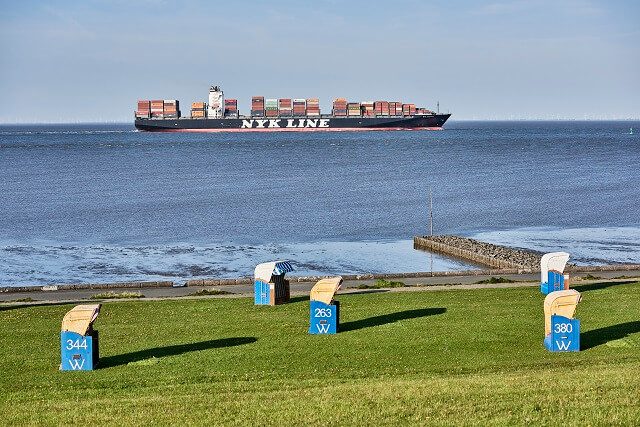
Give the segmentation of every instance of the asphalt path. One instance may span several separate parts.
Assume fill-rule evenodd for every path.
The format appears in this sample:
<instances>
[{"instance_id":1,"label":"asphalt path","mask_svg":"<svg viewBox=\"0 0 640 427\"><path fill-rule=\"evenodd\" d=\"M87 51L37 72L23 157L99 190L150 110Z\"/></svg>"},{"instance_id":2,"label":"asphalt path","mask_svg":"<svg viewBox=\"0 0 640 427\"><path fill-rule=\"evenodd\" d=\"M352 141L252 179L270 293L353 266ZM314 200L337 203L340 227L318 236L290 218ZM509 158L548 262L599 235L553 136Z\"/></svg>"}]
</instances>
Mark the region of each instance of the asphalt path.
<instances>
[{"instance_id":1,"label":"asphalt path","mask_svg":"<svg viewBox=\"0 0 640 427\"><path fill-rule=\"evenodd\" d=\"M89 299L93 296L109 291L117 294L124 292L140 292L144 297L136 300L150 300L180 298L214 298L247 297L253 296L253 284L237 284L235 285L138 288L108 289L90 289L43 291L13 292L0 293L0 306L7 305L52 304L82 302L100 302L100 299ZM510 287L539 286L540 277L539 273L521 274L449 276L387 279L404 283L407 287L370 289L376 284L376 280L366 279L344 281L340 293L421 291L426 290L500 288ZM570 279L571 287L586 284L606 282L640 281L640 270L628 271L606 271L582 272L572 274ZM291 296L308 296L311 289L315 282L295 282L290 284ZM230 294L207 296L189 296L200 290L216 290L225 291ZM485 284L479 283L492 277L499 277L515 281L511 283L494 283ZM581 279L589 273L598 279L589 280ZM111 298L103 301L117 301Z\"/></svg>"}]
</instances>

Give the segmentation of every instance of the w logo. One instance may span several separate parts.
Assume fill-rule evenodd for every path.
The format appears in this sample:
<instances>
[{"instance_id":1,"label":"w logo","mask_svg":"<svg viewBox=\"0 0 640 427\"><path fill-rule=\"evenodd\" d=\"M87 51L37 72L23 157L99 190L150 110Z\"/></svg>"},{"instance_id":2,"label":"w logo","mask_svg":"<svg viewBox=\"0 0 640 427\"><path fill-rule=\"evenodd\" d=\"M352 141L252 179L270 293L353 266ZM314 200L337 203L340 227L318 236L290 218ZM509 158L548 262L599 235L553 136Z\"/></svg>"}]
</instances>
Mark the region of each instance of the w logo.
<instances>
[{"instance_id":1,"label":"w logo","mask_svg":"<svg viewBox=\"0 0 640 427\"><path fill-rule=\"evenodd\" d=\"M560 341L556 340L556 345L559 351L565 351L569 350L571 343L571 341Z\"/></svg>"},{"instance_id":2,"label":"w logo","mask_svg":"<svg viewBox=\"0 0 640 427\"><path fill-rule=\"evenodd\" d=\"M72 370L82 370L83 366L85 362L85 359L79 360L81 359L70 359L68 360Z\"/></svg>"},{"instance_id":3,"label":"w logo","mask_svg":"<svg viewBox=\"0 0 640 427\"><path fill-rule=\"evenodd\" d=\"M331 324L326 323L324 324L316 324L318 331L318 333L323 334L324 334L328 333L330 325Z\"/></svg>"}]
</instances>

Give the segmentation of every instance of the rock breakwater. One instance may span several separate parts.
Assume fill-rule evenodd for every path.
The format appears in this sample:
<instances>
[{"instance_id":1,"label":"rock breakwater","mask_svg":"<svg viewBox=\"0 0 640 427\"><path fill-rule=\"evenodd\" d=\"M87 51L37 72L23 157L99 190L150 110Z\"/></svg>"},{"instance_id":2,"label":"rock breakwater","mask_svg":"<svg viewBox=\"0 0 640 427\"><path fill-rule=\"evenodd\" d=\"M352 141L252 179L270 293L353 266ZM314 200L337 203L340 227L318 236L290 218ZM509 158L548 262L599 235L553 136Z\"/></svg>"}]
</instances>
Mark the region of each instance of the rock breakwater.
<instances>
[{"instance_id":1,"label":"rock breakwater","mask_svg":"<svg viewBox=\"0 0 640 427\"><path fill-rule=\"evenodd\" d=\"M532 251L527 251L484 242L468 238L452 235L442 235L438 236L418 236L414 237L414 248L449 255L491 267L501 269L516 269L523 272L528 272L539 271L541 258L542 254Z\"/></svg>"}]
</instances>

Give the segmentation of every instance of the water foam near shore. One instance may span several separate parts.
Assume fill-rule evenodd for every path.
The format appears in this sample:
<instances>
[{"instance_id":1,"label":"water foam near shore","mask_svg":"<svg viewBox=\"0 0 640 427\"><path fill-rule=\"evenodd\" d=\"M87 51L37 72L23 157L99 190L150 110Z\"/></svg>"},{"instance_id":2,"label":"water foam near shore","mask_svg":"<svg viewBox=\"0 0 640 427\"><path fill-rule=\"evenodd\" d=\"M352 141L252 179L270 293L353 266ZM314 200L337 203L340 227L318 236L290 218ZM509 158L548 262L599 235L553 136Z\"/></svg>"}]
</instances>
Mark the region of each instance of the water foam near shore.
<instances>
[{"instance_id":1,"label":"water foam near shore","mask_svg":"<svg viewBox=\"0 0 640 427\"><path fill-rule=\"evenodd\" d=\"M292 259L296 269L294 274L307 276L333 274L394 273L405 272L466 270L479 268L470 263L413 250L411 239L399 241L329 242L267 245L261 246L224 244L205 246L177 244L163 246L61 245L50 242L41 242L36 245L4 244L0 246L0 286L35 286L40 285L172 280L178 282L194 279L216 279L250 277L257 263L277 259Z\"/></svg>"},{"instance_id":2,"label":"water foam near shore","mask_svg":"<svg viewBox=\"0 0 640 427\"><path fill-rule=\"evenodd\" d=\"M37 286L41 285L171 280L178 283L194 279L217 279L251 277L256 263L278 259L292 259L296 268L295 275L309 276L332 274L363 274L471 270L484 267L460 260L413 249L413 240L387 240L382 241L294 243L263 245L235 245L231 243L198 246L185 243L147 246L139 245L101 245L73 244L63 245L52 242L39 242L29 245L7 242L0 244L0 286ZM640 264L640 227L557 229L538 227L477 233L468 237L483 241L515 248L547 252L563 250L571 253L571 262L584 266L627 264Z\"/></svg>"}]
</instances>

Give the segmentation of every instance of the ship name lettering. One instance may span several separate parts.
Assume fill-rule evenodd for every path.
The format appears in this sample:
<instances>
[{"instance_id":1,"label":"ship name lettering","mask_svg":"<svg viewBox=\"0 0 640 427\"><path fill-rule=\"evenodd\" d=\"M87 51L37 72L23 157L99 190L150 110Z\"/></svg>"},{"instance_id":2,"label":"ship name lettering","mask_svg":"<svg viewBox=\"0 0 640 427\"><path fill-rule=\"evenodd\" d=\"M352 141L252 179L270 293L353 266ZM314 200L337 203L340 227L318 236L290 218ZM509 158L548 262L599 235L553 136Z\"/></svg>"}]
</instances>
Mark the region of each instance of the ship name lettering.
<instances>
[{"instance_id":1,"label":"ship name lettering","mask_svg":"<svg viewBox=\"0 0 640 427\"><path fill-rule=\"evenodd\" d=\"M302 118L300 119L286 119L286 125L282 124L283 119L260 119L254 120L255 119L246 120L243 118L241 128L279 128L283 127L290 128L328 128L329 126L330 119L306 119Z\"/></svg>"}]
</instances>

